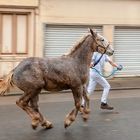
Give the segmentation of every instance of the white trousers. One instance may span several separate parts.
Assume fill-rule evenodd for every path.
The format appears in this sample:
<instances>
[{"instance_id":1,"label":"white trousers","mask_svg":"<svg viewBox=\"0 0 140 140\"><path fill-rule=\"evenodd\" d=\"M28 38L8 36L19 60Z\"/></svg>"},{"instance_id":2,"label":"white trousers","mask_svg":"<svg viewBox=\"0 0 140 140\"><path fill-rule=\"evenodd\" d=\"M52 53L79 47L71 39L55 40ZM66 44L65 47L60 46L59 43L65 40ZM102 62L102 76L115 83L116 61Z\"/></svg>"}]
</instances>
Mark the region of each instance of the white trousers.
<instances>
[{"instance_id":1,"label":"white trousers","mask_svg":"<svg viewBox=\"0 0 140 140\"><path fill-rule=\"evenodd\" d=\"M90 74L89 81L87 89L88 93L87 93L89 97L92 93L94 93L95 88L97 84L97 83L101 85L103 88L103 93L101 97L101 102L106 103L107 103L107 99L110 88L110 85L105 78L101 76L95 71L90 71ZM84 99L82 99L82 104L84 104Z\"/></svg>"}]
</instances>

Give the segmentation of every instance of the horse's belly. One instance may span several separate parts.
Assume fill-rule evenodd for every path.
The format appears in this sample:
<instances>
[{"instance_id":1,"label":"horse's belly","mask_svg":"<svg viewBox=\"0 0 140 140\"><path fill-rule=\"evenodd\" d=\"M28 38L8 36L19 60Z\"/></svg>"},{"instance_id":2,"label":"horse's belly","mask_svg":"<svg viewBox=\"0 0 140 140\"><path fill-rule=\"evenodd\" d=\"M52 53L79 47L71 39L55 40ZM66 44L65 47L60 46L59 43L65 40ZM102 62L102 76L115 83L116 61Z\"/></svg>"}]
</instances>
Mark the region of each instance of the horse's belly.
<instances>
[{"instance_id":1,"label":"horse's belly","mask_svg":"<svg viewBox=\"0 0 140 140\"><path fill-rule=\"evenodd\" d=\"M55 81L55 83L51 81L47 81L47 82L44 87L45 90L50 91L59 91L69 89L69 86L65 84L60 83L56 83Z\"/></svg>"}]
</instances>

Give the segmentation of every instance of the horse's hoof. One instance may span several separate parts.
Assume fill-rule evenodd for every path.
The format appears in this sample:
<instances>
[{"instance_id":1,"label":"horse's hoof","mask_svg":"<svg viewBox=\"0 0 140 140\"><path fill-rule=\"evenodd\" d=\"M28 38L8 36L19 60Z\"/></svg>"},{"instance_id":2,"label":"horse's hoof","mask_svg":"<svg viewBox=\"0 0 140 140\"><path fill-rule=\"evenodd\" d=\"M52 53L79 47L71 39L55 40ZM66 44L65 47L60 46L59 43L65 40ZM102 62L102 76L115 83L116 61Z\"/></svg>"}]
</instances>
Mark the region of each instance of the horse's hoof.
<instances>
[{"instance_id":1,"label":"horse's hoof","mask_svg":"<svg viewBox=\"0 0 140 140\"><path fill-rule=\"evenodd\" d=\"M83 116L82 114L83 121L86 122L88 120L89 116L88 114L84 114Z\"/></svg>"},{"instance_id":2,"label":"horse's hoof","mask_svg":"<svg viewBox=\"0 0 140 140\"><path fill-rule=\"evenodd\" d=\"M64 127L65 129L71 125L69 124L64 124Z\"/></svg>"},{"instance_id":3,"label":"horse's hoof","mask_svg":"<svg viewBox=\"0 0 140 140\"><path fill-rule=\"evenodd\" d=\"M39 124L39 120L33 120L31 126L32 124L32 128L35 130L38 126Z\"/></svg>"},{"instance_id":4,"label":"horse's hoof","mask_svg":"<svg viewBox=\"0 0 140 140\"><path fill-rule=\"evenodd\" d=\"M53 128L53 125L51 124L49 125L44 127L45 129L49 129Z\"/></svg>"},{"instance_id":5,"label":"horse's hoof","mask_svg":"<svg viewBox=\"0 0 140 140\"><path fill-rule=\"evenodd\" d=\"M83 118L83 121L86 122L87 122L88 119L87 118Z\"/></svg>"},{"instance_id":6,"label":"horse's hoof","mask_svg":"<svg viewBox=\"0 0 140 140\"><path fill-rule=\"evenodd\" d=\"M33 123L32 121L31 127L32 125L32 129L36 130L37 126L38 128L39 122Z\"/></svg>"},{"instance_id":7,"label":"horse's hoof","mask_svg":"<svg viewBox=\"0 0 140 140\"><path fill-rule=\"evenodd\" d=\"M83 114L84 108L82 105L79 110L81 114L82 112Z\"/></svg>"},{"instance_id":8,"label":"horse's hoof","mask_svg":"<svg viewBox=\"0 0 140 140\"><path fill-rule=\"evenodd\" d=\"M70 126L71 122L70 120L66 120L64 124L65 129L66 128Z\"/></svg>"},{"instance_id":9,"label":"horse's hoof","mask_svg":"<svg viewBox=\"0 0 140 140\"><path fill-rule=\"evenodd\" d=\"M53 124L51 122L47 121L43 123L42 126L43 127L46 129L50 129L53 128Z\"/></svg>"},{"instance_id":10,"label":"horse's hoof","mask_svg":"<svg viewBox=\"0 0 140 140\"><path fill-rule=\"evenodd\" d=\"M35 129L39 126L35 125L32 124L31 127L32 125L32 129L37 130Z\"/></svg>"},{"instance_id":11,"label":"horse's hoof","mask_svg":"<svg viewBox=\"0 0 140 140\"><path fill-rule=\"evenodd\" d=\"M90 109L86 109L83 111L87 114L91 113L90 112Z\"/></svg>"}]
</instances>

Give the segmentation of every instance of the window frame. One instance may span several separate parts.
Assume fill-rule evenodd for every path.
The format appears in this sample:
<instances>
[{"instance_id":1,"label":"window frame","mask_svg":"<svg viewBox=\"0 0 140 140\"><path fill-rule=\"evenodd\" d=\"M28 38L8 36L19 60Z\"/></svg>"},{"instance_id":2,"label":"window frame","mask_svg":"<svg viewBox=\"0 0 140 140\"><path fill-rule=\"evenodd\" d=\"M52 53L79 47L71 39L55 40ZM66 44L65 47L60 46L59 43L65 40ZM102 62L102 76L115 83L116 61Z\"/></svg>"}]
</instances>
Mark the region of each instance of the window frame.
<instances>
[{"instance_id":1,"label":"window frame","mask_svg":"<svg viewBox=\"0 0 140 140\"><path fill-rule=\"evenodd\" d=\"M29 30L27 29L29 29L28 25L29 27L29 21L28 16L29 18L29 13L18 13L14 12L14 13L3 12L1 13L0 11L0 54L7 55L7 54L11 55L18 54L28 54L28 43L29 45L28 40L28 34ZM12 26L11 24L12 28L11 37L12 37L11 48L12 49L11 52L7 53L6 52L2 52L2 47L3 47L2 43L2 39L3 35L2 37L3 31L3 17L4 15L8 15L12 16ZM26 39L25 39L26 41L25 52L22 53L18 52L17 51L17 46L18 48L17 44L17 40L16 42L17 38L17 16L18 16L20 15L25 15L26 17Z\"/></svg>"}]
</instances>

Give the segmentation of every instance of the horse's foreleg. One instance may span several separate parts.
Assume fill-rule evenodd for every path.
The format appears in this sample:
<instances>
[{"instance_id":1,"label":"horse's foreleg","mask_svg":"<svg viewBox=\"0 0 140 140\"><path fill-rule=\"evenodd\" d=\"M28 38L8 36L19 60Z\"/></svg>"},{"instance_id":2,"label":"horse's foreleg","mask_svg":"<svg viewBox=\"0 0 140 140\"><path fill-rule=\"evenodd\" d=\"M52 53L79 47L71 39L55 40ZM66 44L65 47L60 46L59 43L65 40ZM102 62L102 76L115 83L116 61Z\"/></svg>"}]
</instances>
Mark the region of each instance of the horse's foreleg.
<instances>
[{"instance_id":1,"label":"horse's foreleg","mask_svg":"<svg viewBox=\"0 0 140 140\"><path fill-rule=\"evenodd\" d=\"M81 88L72 89L74 99L75 103L75 108L73 109L72 110L66 117L64 123L65 128L66 128L71 125L72 122L75 121L76 117L78 113L79 110L80 112L81 100L81 95L83 91L83 88L79 87Z\"/></svg>"},{"instance_id":2,"label":"horse's foreleg","mask_svg":"<svg viewBox=\"0 0 140 140\"><path fill-rule=\"evenodd\" d=\"M83 109L81 110L83 119L86 120L88 119L90 111L89 106L89 97L87 95L87 91L85 85L83 88L83 97L85 101L85 103Z\"/></svg>"},{"instance_id":3,"label":"horse's foreleg","mask_svg":"<svg viewBox=\"0 0 140 140\"><path fill-rule=\"evenodd\" d=\"M30 104L32 108L33 108L35 112L39 113L40 117L39 119L42 127L43 127L47 129L49 129L53 127L52 123L50 122L45 118L44 118L39 109L38 103L39 99L39 95L36 95L35 97L30 100ZM34 124L34 127L38 127L36 125L36 121ZM32 125L33 125L33 124L32 123Z\"/></svg>"},{"instance_id":4,"label":"horse's foreleg","mask_svg":"<svg viewBox=\"0 0 140 140\"><path fill-rule=\"evenodd\" d=\"M64 127L66 128L71 125L72 122L75 121L76 116L78 112L75 107L73 110L72 108L72 111L68 114L66 116L64 123Z\"/></svg>"},{"instance_id":5,"label":"horse's foreleg","mask_svg":"<svg viewBox=\"0 0 140 140\"><path fill-rule=\"evenodd\" d=\"M87 114L88 113L90 113L90 109L88 108L90 108L89 103L90 100L88 96L87 95L87 90L85 86L83 88L83 97L85 101L85 106Z\"/></svg>"}]
</instances>

